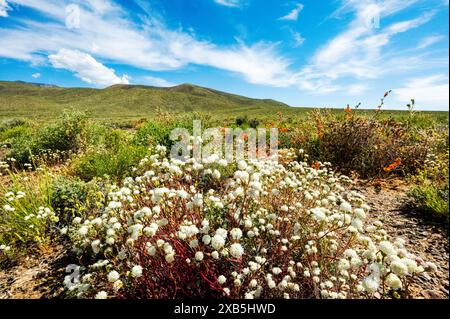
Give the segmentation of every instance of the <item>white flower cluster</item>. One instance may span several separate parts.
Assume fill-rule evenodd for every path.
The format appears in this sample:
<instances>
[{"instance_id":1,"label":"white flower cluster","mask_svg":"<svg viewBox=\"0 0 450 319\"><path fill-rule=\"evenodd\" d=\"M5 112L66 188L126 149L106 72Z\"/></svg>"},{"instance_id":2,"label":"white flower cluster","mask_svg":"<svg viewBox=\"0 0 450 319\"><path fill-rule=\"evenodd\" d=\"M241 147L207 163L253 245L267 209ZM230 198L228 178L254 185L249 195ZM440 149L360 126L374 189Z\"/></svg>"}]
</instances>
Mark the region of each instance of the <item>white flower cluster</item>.
<instances>
[{"instance_id":1,"label":"white flower cluster","mask_svg":"<svg viewBox=\"0 0 450 319\"><path fill-rule=\"evenodd\" d=\"M0 162L0 176L4 175L8 172L9 168L9 164L7 162L1 161Z\"/></svg>"},{"instance_id":2,"label":"white flower cluster","mask_svg":"<svg viewBox=\"0 0 450 319\"><path fill-rule=\"evenodd\" d=\"M361 194L346 190L345 186L349 181L348 177L335 175L326 162L317 170L305 162L291 160L298 155L293 151L285 151L278 162L270 158L229 163L217 156L201 161L191 160L184 162L165 158L165 148L158 146L156 154L143 159L139 166L140 176L125 178L122 188L112 185L108 195L108 205L84 218L75 218L68 231L78 254L90 254L98 261L87 267L88 273L71 290L79 297L104 299L110 297L161 298L178 296L195 297L270 298L365 298L406 288L410 279L436 267L407 252L401 239L390 242L381 222L367 223L366 218L370 210Z\"/></svg>"},{"instance_id":3,"label":"white flower cluster","mask_svg":"<svg viewBox=\"0 0 450 319\"><path fill-rule=\"evenodd\" d=\"M26 229L27 235L34 236L34 240L41 242L44 237L43 234L48 227L59 221L59 219L55 212L50 208L46 207L38 207L36 212L30 214L28 210L24 208L28 201L26 192L21 191L14 192L8 192L4 194L3 198L0 199L0 215L4 214L4 216L14 216L16 222L22 229ZM0 242L0 252L6 253L6 252L11 251L10 243L6 237L6 242ZM2 230L7 234L15 233L10 229L7 228Z\"/></svg>"}]
</instances>

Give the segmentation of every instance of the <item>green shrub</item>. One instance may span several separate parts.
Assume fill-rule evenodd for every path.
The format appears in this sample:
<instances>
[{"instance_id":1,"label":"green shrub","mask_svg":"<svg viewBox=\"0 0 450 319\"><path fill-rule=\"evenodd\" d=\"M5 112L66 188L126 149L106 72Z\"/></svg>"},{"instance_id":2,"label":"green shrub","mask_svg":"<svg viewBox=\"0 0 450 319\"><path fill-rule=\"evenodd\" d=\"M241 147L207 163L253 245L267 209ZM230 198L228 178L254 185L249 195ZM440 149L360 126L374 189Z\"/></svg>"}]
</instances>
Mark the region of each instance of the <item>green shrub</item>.
<instances>
[{"instance_id":1,"label":"green shrub","mask_svg":"<svg viewBox=\"0 0 450 319\"><path fill-rule=\"evenodd\" d=\"M9 158L13 158L21 165L28 164L26 163L31 163L32 155L35 149L37 149L36 144L35 138L33 134L33 130L25 130L15 136L12 140L12 145L10 150L8 151L7 156Z\"/></svg>"},{"instance_id":2,"label":"green shrub","mask_svg":"<svg viewBox=\"0 0 450 319\"><path fill-rule=\"evenodd\" d=\"M51 199L51 203L54 210L57 213L61 220L70 221L74 215L78 214L84 202L86 203L89 191L88 185L83 181L77 178L69 178L64 176L60 176L54 180L52 186L53 190Z\"/></svg>"},{"instance_id":3,"label":"green shrub","mask_svg":"<svg viewBox=\"0 0 450 319\"><path fill-rule=\"evenodd\" d=\"M138 129L135 135L134 140L134 144L147 147L151 145L163 145L169 148L173 143L170 139L170 134L173 129L178 126L174 123L165 123L153 121L144 124Z\"/></svg>"},{"instance_id":4,"label":"green shrub","mask_svg":"<svg viewBox=\"0 0 450 319\"><path fill-rule=\"evenodd\" d=\"M4 121L0 122L0 133L14 128L20 126L24 126L28 123L26 121L19 119L8 119L6 120L2 120Z\"/></svg>"},{"instance_id":5,"label":"green shrub","mask_svg":"<svg viewBox=\"0 0 450 319\"><path fill-rule=\"evenodd\" d=\"M412 187L408 195L412 199L413 203L413 208L426 214L430 214L434 217L443 220L445 220L447 224L449 220L449 190L448 186L441 189L441 188L431 185L417 185Z\"/></svg>"},{"instance_id":6,"label":"green shrub","mask_svg":"<svg viewBox=\"0 0 450 319\"><path fill-rule=\"evenodd\" d=\"M66 153L77 150L81 144L80 138L81 134L85 127L85 115L81 112L69 112L65 111L62 115L57 123L47 125L39 127L32 131L26 131L22 134L15 137L12 142L12 147L7 157L13 157L19 165L33 162L33 158L50 154L54 152Z\"/></svg>"},{"instance_id":7,"label":"green shrub","mask_svg":"<svg viewBox=\"0 0 450 319\"><path fill-rule=\"evenodd\" d=\"M408 207L423 213L424 218L428 218L430 217L445 221L448 226L449 220L449 155L448 151L444 154L439 155L441 156L430 155L424 166L416 175L412 176L409 180L413 185L408 194L409 200Z\"/></svg>"},{"instance_id":8,"label":"green shrub","mask_svg":"<svg viewBox=\"0 0 450 319\"><path fill-rule=\"evenodd\" d=\"M246 123L248 122L248 120L246 116L239 116L241 117L237 117L235 123L237 126L241 126Z\"/></svg>"},{"instance_id":9,"label":"green shrub","mask_svg":"<svg viewBox=\"0 0 450 319\"><path fill-rule=\"evenodd\" d=\"M22 136L30 137L32 134L32 130L30 126L26 125L21 125L19 126L15 126L11 128L6 129L2 131L0 131L0 142L7 143L9 143L16 139L20 138Z\"/></svg>"},{"instance_id":10,"label":"green shrub","mask_svg":"<svg viewBox=\"0 0 450 319\"><path fill-rule=\"evenodd\" d=\"M406 175L416 172L418 168L422 167L433 141L431 134L425 130L421 130L411 127L406 123L399 122L393 119L379 119L375 117L361 116L355 116L351 113L344 116L334 116L327 113L314 112L312 121L316 126L314 131L309 133L297 132L300 136L294 137L291 131L287 136L281 137L283 147L305 148L313 159L330 162L345 173L356 172L363 177L386 176L390 174ZM284 145L292 142L296 144Z\"/></svg>"},{"instance_id":11,"label":"green shrub","mask_svg":"<svg viewBox=\"0 0 450 319\"><path fill-rule=\"evenodd\" d=\"M80 112L64 112L58 123L48 126L38 130L37 138L38 146L42 149L64 151L75 150L79 144L79 136L84 128L85 126L85 114Z\"/></svg>"},{"instance_id":12,"label":"green shrub","mask_svg":"<svg viewBox=\"0 0 450 319\"><path fill-rule=\"evenodd\" d=\"M255 119L251 119L249 122L249 125L250 127L255 129L260 125L260 121L258 119L254 118Z\"/></svg>"},{"instance_id":13,"label":"green shrub","mask_svg":"<svg viewBox=\"0 0 450 319\"><path fill-rule=\"evenodd\" d=\"M0 254L0 262L7 254L7 257L14 257L16 253L43 245L49 243L50 235L52 227L59 220L52 208L51 202L52 194L52 178L50 173L44 169L29 175L25 172L11 173L9 183L0 183L0 244L5 248Z\"/></svg>"},{"instance_id":14,"label":"green shrub","mask_svg":"<svg viewBox=\"0 0 450 319\"><path fill-rule=\"evenodd\" d=\"M82 149L86 149L93 146L100 146L104 145L107 138L110 133L113 129L105 125L95 122L91 122L86 126L81 139L83 143Z\"/></svg>"},{"instance_id":15,"label":"green shrub","mask_svg":"<svg viewBox=\"0 0 450 319\"><path fill-rule=\"evenodd\" d=\"M85 181L89 181L96 177L109 177L115 180L120 180L128 175L132 172L132 168L144 157L147 152L147 148L142 146L131 145L121 145L112 149L108 149L104 148L100 149L90 149L73 159L71 165L73 174Z\"/></svg>"}]
</instances>

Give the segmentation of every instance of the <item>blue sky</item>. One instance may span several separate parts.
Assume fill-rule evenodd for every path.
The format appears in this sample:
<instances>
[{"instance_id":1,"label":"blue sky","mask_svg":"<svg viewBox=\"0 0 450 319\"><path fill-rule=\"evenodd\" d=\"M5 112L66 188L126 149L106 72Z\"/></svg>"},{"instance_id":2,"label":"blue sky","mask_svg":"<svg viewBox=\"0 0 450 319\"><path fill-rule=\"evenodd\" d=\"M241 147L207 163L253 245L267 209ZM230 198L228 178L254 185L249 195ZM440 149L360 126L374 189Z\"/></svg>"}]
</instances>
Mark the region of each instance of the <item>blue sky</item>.
<instances>
[{"instance_id":1,"label":"blue sky","mask_svg":"<svg viewBox=\"0 0 450 319\"><path fill-rule=\"evenodd\" d=\"M387 102L387 108L403 108L411 98L415 98L420 109L447 110L449 103L449 38L449 0L306 0L294 1L272 0L60 0L0 0L0 80L17 80L48 83L70 87L77 86L101 88L120 83L171 86L187 82L251 97L276 99L294 106L317 106L342 107L362 102L363 107L375 107L386 90L392 89L393 93Z\"/></svg>"}]
</instances>

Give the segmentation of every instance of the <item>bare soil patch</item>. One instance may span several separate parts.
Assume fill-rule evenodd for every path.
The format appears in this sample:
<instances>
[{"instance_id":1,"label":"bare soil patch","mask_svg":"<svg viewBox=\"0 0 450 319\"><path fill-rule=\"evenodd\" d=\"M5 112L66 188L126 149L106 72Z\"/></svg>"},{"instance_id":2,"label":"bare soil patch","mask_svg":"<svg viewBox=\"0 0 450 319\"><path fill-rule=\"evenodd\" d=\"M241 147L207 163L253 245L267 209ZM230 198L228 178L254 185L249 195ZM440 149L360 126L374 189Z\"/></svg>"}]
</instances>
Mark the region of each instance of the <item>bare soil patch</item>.
<instances>
[{"instance_id":1,"label":"bare soil patch","mask_svg":"<svg viewBox=\"0 0 450 319\"><path fill-rule=\"evenodd\" d=\"M411 287L411 293L413 298L424 298L428 299L449 298L449 245L448 230L443 225L433 221L427 221L410 210L404 208L407 197L408 186L404 181L398 180L390 180L386 181L366 182L358 182L355 189L363 193L372 209L369 216L373 219L382 221L386 230L391 237L401 237L407 241L406 248L411 252L422 257L424 260L433 262L438 266L438 271L434 273L426 274L415 279Z\"/></svg>"},{"instance_id":2,"label":"bare soil patch","mask_svg":"<svg viewBox=\"0 0 450 319\"><path fill-rule=\"evenodd\" d=\"M65 274L65 267L71 263L67 253L67 249L61 245L48 248L36 254L31 255L19 261L17 265L10 266L4 269L0 269L0 299L46 299L62 297L64 292L63 287L63 281Z\"/></svg>"}]
</instances>

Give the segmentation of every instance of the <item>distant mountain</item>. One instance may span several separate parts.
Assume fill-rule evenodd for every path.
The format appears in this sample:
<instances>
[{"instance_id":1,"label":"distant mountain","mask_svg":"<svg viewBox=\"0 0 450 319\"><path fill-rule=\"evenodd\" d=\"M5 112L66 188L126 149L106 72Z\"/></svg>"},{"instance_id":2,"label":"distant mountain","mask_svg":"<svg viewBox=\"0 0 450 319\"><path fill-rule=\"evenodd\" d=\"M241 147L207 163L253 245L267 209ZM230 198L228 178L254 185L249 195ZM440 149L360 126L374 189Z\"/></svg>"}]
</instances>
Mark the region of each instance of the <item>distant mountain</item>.
<instances>
[{"instance_id":1,"label":"distant mountain","mask_svg":"<svg viewBox=\"0 0 450 319\"><path fill-rule=\"evenodd\" d=\"M60 114L63 109L72 108L86 111L94 118L112 118L123 119L153 116L157 111L165 111L179 113L198 111L231 116L242 114L269 114L290 108L287 104L268 99L262 100L249 98L189 84L184 84L174 87L164 88L139 85L116 85L103 89L81 88L64 88L53 85L38 83L28 83L19 81L13 82L0 82L0 117L21 117L52 118Z\"/></svg>"},{"instance_id":2,"label":"distant mountain","mask_svg":"<svg viewBox=\"0 0 450 319\"><path fill-rule=\"evenodd\" d=\"M37 83L21 81L16 81L13 83L26 84L27 84L39 87L58 87L58 86L50 84L41 83Z\"/></svg>"}]
</instances>

